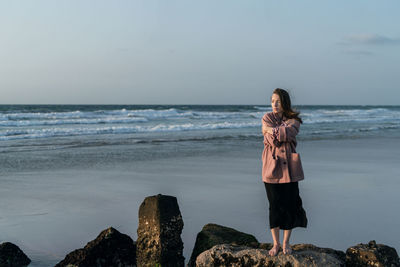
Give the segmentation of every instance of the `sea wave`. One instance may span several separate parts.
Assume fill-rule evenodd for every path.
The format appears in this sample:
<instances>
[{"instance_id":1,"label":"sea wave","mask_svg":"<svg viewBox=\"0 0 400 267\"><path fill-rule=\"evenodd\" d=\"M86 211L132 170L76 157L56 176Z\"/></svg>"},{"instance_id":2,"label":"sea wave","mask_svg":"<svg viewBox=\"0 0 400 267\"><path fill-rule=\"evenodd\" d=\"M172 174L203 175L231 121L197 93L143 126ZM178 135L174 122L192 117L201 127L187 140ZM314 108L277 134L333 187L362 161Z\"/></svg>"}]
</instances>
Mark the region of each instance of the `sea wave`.
<instances>
[{"instance_id":1,"label":"sea wave","mask_svg":"<svg viewBox=\"0 0 400 267\"><path fill-rule=\"evenodd\" d=\"M333 129L329 129L313 130L309 132L308 133L308 134L313 135L324 135L339 134L354 133L369 132L373 132L383 130L387 130L400 129L400 125L383 125L379 126L364 127L354 128L347 128Z\"/></svg>"},{"instance_id":2,"label":"sea wave","mask_svg":"<svg viewBox=\"0 0 400 267\"><path fill-rule=\"evenodd\" d=\"M120 108L120 106L113 107L101 106L75 106L67 108L60 106L43 108L33 107L3 109L0 113L0 140L9 140L47 138L65 136L148 133L176 132L227 129L235 135L251 132L258 134L262 116L272 109L268 106L255 106L162 106L139 108L132 106ZM350 135L354 133L366 133L396 129L400 128L400 107L326 106L303 106L298 108L301 112L301 116L304 122L301 127L300 138L307 136L315 136ZM199 136L207 136L207 133L199 133Z\"/></svg>"},{"instance_id":3,"label":"sea wave","mask_svg":"<svg viewBox=\"0 0 400 267\"><path fill-rule=\"evenodd\" d=\"M105 118L81 119L67 119L63 120L59 119L41 120L20 120L16 121L12 120L4 121L0 121L0 126L13 127L41 126L65 125L72 124L108 124L129 123L146 122L149 120L145 118L136 117L132 118L133 117L103 117Z\"/></svg>"},{"instance_id":4,"label":"sea wave","mask_svg":"<svg viewBox=\"0 0 400 267\"><path fill-rule=\"evenodd\" d=\"M64 136L87 135L110 134L144 133L147 132L165 132L184 131L205 130L224 129L243 128L259 126L259 122L238 123L224 122L214 123L197 124L189 123L172 125L164 124L160 124L149 126L112 126L88 128L89 127L81 127L65 128L67 127L57 128L29 129L8 129L0 131L0 140L25 139L29 139Z\"/></svg>"},{"instance_id":5,"label":"sea wave","mask_svg":"<svg viewBox=\"0 0 400 267\"><path fill-rule=\"evenodd\" d=\"M238 112L204 111L184 111L173 108L160 110L149 109L139 110L128 110L124 109L118 110L101 110L90 112L75 111L71 112L52 112L44 113L40 112L36 113L0 113L0 126L16 126L14 127L25 126L51 125L70 124L121 123L144 122L161 119L174 119L178 118L195 119L212 119L219 120L224 119L257 118L261 118L263 114L262 112Z\"/></svg>"}]
</instances>

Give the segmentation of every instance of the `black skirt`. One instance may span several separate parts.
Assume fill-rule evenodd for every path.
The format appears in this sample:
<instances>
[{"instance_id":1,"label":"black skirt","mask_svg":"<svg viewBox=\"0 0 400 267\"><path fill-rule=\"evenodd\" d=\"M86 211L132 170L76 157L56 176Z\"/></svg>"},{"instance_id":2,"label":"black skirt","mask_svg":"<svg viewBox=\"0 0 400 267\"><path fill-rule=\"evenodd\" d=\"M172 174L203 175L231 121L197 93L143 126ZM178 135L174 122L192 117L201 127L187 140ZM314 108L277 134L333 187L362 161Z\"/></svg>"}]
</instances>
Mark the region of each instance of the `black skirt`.
<instances>
[{"instance_id":1,"label":"black skirt","mask_svg":"<svg viewBox=\"0 0 400 267\"><path fill-rule=\"evenodd\" d=\"M308 220L307 221L306 213L302 206L302 201L299 194L298 182L283 183L279 184L267 183L264 182L269 203L269 218L270 228L278 227L281 229L288 230L297 227L302 227L306 228Z\"/></svg>"}]
</instances>

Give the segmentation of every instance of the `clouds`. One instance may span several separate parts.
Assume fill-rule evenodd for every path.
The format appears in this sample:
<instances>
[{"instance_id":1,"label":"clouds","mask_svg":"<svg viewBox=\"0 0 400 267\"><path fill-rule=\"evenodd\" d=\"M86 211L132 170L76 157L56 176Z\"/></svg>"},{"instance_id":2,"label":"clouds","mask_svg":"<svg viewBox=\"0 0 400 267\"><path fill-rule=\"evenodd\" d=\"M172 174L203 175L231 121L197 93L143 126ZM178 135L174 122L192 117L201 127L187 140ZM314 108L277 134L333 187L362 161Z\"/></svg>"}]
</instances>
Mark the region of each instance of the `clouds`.
<instances>
[{"instance_id":1,"label":"clouds","mask_svg":"<svg viewBox=\"0 0 400 267\"><path fill-rule=\"evenodd\" d=\"M346 49L348 50L344 50L343 53L357 56L368 56L373 55L373 53L369 51L356 49Z\"/></svg>"},{"instance_id":2,"label":"clouds","mask_svg":"<svg viewBox=\"0 0 400 267\"><path fill-rule=\"evenodd\" d=\"M345 43L343 44L354 45L373 45L377 46L382 45L400 45L400 38L392 38L381 35L375 34L356 34L354 35L347 36L343 39L345 39Z\"/></svg>"},{"instance_id":3,"label":"clouds","mask_svg":"<svg viewBox=\"0 0 400 267\"><path fill-rule=\"evenodd\" d=\"M400 38L389 37L377 34L354 34L343 37L342 41L338 42L337 44L345 47L341 52L345 54L355 56L357 58L374 55L376 52L370 51L382 48L388 46L393 46L400 45Z\"/></svg>"}]
</instances>

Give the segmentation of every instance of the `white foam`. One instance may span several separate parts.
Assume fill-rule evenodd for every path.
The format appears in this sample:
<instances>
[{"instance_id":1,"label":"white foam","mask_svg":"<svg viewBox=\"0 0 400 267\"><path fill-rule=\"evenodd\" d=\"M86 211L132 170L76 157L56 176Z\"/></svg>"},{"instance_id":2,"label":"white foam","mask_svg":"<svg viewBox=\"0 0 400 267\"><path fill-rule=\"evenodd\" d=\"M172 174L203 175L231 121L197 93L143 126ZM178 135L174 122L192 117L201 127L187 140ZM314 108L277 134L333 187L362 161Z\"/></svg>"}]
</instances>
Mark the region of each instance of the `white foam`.
<instances>
[{"instance_id":1,"label":"white foam","mask_svg":"<svg viewBox=\"0 0 400 267\"><path fill-rule=\"evenodd\" d=\"M205 111L179 111L173 108L160 110L149 109L141 110L128 110L124 109L120 110L105 111L83 112L79 111L69 112L32 113L20 113L0 114L0 126L28 126L51 125L74 124L85 124L108 123L121 123L144 122L153 120L166 119L186 118L189 119L211 119L216 120L246 118L261 118L264 112L227 112Z\"/></svg>"},{"instance_id":2,"label":"white foam","mask_svg":"<svg viewBox=\"0 0 400 267\"><path fill-rule=\"evenodd\" d=\"M59 128L51 127L53 128L33 129L32 128L26 129L8 129L0 131L0 140L25 139L44 138L48 137L65 136L87 135L110 134L136 133L155 132L191 131L200 130L228 129L252 127L259 126L259 122L238 123L226 122L215 123L195 124L191 123L177 124L160 124L149 126L141 126L137 125L133 126L115 126L95 127L91 128L87 127L79 127L69 128L65 127Z\"/></svg>"},{"instance_id":3,"label":"white foam","mask_svg":"<svg viewBox=\"0 0 400 267\"><path fill-rule=\"evenodd\" d=\"M266 107L262 106L253 106L253 108L260 110L268 112L267 111L269 112L273 110L272 109L270 106L264 106Z\"/></svg>"},{"instance_id":4,"label":"white foam","mask_svg":"<svg viewBox=\"0 0 400 267\"><path fill-rule=\"evenodd\" d=\"M84 119L86 118L80 119L61 119L39 120L12 120L0 121L0 126L8 126L8 127L12 126L16 127L37 126L50 126L54 125L73 124L91 124L124 123L130 123L145 122L149 121L145 118L133 117L114 117L108 116L102 118Z\"/></svg>"},{"instance_id":5,"label":"white foam","mask_svg":"<svg viewBox=\"0 0 400 267\"><path fill-rule=\"evenodd\" d=\"M311 111L303 112L301 115L305 123L313 124L322 123L330 123L353 122L387 122L389 121L400 122L400 112L383 108L374 108L372 109L354 109L348 110L344 109L334 110L327 110L321 109L310 112Z\"/></svg>"},{"instance_id":6,"label":"white foam","mask_svg":"<svg viewBox=\"0 0 400 267\"><path fill-rule=\"evenodd\" d=\"M399 129L400 125L383 125L381 126L362 127L358 128L350 128L332 129L328 129L314 130L310 131L310 134L315 135L337 134L342 134L358 132L371 132L389 129Z\"/></svg>"}]
</instances>

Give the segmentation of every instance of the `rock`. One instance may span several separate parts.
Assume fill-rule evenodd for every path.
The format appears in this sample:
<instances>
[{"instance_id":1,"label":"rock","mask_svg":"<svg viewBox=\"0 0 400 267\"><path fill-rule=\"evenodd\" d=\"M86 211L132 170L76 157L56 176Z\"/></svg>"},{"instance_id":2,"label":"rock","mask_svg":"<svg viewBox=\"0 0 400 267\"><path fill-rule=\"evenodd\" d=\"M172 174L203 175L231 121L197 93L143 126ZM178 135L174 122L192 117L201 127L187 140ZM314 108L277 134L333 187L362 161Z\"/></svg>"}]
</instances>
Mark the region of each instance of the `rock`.
<instances>
[{"instance_id":1,"label":"rock","mask_svg":"<svg viewBox=\"0 0 400 267\"><path fill-rule=\"evenodd\" d=\"M214 246L210 249L203 252L196 258L196 266L199 267L227 266L234 267L266 266L271 267L292 267L315 266L334 267L341 266L345 266L345 256L344 252L337 251L330 249L319 248L308 244L301 244L292 246L293 250L292 255L284 255L281 251L275 256L269 256L268 250L257 248L252 248L244 246L237 246L229 244L222 244Z\"/></svg>"},{"instance_id":2,"label":"rock","mask_svg":"<svg viewBox=\"0 0 400 267\"><path fill-rule=\"evenodd\" d=\"M102 231L95 240L90 241L83 249L78 249L73 251L66 256L65 259L58 263L56 267L66 266L71 267L83 267L92 266L103 267L107 266L126 267L132 267L136 266L136 247L134 241L127 235L121 233L111 227Z\"/></svg>"},{"instance_id":3,"label":"rock","mask_svg":"<svg viewBox=\"0 0 400 267\"><path fill-rule=\"evenodd\" d=\"M3 242L5 243L0 244L0 267L18 267L27 266L31 261L24 253L19 247L12 243L8 242Z\"/></svg>"},{"instance_id":4,"label":"rock","mask_svg":"<svg viewBox=\"0 0 400 267\"><path fill-rule=\"evenodd\" d=\"M181 239L181 234L183 227L183 222L176 197L159 194L155 196L146 197L139 209L139 225L137 231L138 238L137 241L137 266L149 266L153 267L159 265L166 267L170 266L177 267L184 267L183 247L183 243Z\"/></svg>"},{"instance_id":5,"label":"rock","mask_svg":"<svg viewBox=\"0 0 400 267\"><path fill-rule=\"evenodd\" d=\"M204 251L209 249L216 245L225 243L230 244L254 247L254 248L258 247L259 243L256 238L252 235L241 232L231 228L215 224L209 223L203 227L202 231L197 234L197 236L190 260L188 264L189 267L195 266L196 259L198 255Z\"/></svg>"},{"instance_id":6,"label":"rock","mask_svg":"<svg viewBox=\"0 0 400 267\"><path fill-rule=\"evenodd\" d=\"M400 263L398 255L395 249L389 246L381 244L376 244L375 240L371 240L368 244L359 244L351 247L347 249L346 254L346 262L347 266L356 266L354 267L363 266L389 267L400 266Z\"/></svg>"},{"instance_id":7,"label":"rock","mask_svg":"<svg viewBox=\"0 0 400 267\"><path fill-rule=\"evenodd\" d=\"M346 254L343 251L337 250L330 248L321 248L311 244L294 244L296 245L291 245L292 249L297 252L312 251L324 254L328 254L336 258L341 262L345 262L346 258ZM272 245L271 243L271 247L272 249Z\"/></svg>"}]
</instances>

